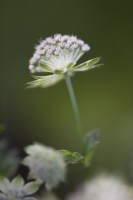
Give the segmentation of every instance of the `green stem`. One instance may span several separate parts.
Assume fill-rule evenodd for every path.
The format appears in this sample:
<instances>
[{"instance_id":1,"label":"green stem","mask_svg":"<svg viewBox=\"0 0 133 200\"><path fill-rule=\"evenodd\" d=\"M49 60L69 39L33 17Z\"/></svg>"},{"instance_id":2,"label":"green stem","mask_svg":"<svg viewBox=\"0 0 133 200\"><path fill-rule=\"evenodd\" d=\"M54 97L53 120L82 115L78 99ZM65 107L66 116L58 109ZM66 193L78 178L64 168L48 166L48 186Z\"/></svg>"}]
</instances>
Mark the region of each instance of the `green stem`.
<instances>
[{"instance_id":1,"label":"green stem","mask_svg":"<svg viewBox=\"0 0 133 200\"><path fill-rule=\"evenodd\" d=\"M71 80L68 74L66 73L65 72L64 76L66 83L70 98L74 114L76 124L77 128L78 135L80 142L81 144L82 142L82 148L83 146L83 132L82 130L80 117L77 103L76 99L72 85Z\"/></svg>"}]
</instances>

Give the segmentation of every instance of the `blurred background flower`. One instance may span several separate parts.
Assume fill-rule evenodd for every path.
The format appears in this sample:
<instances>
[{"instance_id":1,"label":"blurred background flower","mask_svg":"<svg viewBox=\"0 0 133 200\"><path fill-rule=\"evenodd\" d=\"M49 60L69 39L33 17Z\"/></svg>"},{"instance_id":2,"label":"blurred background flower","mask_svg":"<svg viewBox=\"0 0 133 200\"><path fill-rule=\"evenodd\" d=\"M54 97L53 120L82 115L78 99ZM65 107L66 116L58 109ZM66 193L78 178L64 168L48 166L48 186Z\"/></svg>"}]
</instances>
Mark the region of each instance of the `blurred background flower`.
<instances>
[{"instance_id":1,"label":"blurred background flower","mask_svg":"<svg viewBox=\"0 0 133 200\"><path fill-rule=\"evenodd\" d=\"M30 171L29 176L29 178L34 179L34 178L37 179L41 180L41 182L45 182L46 186L47 189L49 190L53 188L53 187L57 187L58 184L63 181L64 182L65 181L66 171L66 165L64 160L61 154L52 148L46 146L38 143L32 145L30 145L25 148L25 152L29 155L25 157L23 161L23 164L29 167Z\"/></svg>"},{"instance_id":2,"label":"blurred background flower","mask_svg":"<svg viewBox=\"0 0 133 200\"><path fill-rule=\"evenodd\" d=\"M115 176L103 175L101 175L94 178L85 184L76 192L72 194L67 198L65 199L70 200L109 200L132 200L133 198L133 194L132 187L131 187L127 185L119 178Z\"/></svg>"}]
</instances>

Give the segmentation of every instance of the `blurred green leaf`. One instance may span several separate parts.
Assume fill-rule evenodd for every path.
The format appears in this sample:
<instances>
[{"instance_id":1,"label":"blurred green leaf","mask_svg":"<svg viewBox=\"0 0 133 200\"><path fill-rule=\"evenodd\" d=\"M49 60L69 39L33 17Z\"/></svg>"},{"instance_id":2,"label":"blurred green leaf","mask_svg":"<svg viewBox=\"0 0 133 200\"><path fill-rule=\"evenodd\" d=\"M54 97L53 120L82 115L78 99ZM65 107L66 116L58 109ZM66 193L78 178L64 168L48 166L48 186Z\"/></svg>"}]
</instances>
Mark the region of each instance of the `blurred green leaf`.
<instances>
[{"instance_id":1,"label":"blurred green leaf","mask_svg":"<svg viewBox=\"0 0 133 200\"><path fill-rule=\"evenodd\" d=\"M76 164L78 163L82 164L84 160L84 155L83 157L80 153L76 152L71 152L67 150L58 150L58 152L60 152L63 157L64 158L66 163L69 164Z\"/></svg>"},{"instance_id":2,"label":"blurred green leaf","mask_svg":"<svg viewBox=\"0 0 133 200\"><path fill-rule=\"evenodd\" d=\"M29 195L31 195L35 193L35 191L36 193L39 188L41 184L41 183L37 181L33 181L28 183L24 186L23 190L24 192L24 194Z\"/></svg>"},{"instance_id":3,"label":"blurred green leaf","mask_svg":"<svg viewBox=\"0 0 133 200\"><path fill-rule=\"evenodd\" d=\"M6 129L6 125L4 124L0 124L0 134L2 134Z\"/></svg>"},{"instance_id":4,"label":"blurred green leaf","mask_svg":"<svg viewBox=\"0 0 133 200\"><path fill-rule=\"evenodd\" d=\"M20 159L18 155L18 150L13 148L8 148L8 143L6 139L2 139L0 142L0 175L5 176L9 178L13 176L16 172L18 168L20 161Z\"/></svg>"},{"instance_id":5,"label":"blurred green leaf","mask_svg":"<svg viewBox=\"0 0 133 200\"><path fill-rule=\"evenodd\" d=\"M89 167L91 162L94 151L97 146L99 142L99 132L96 128L95 130L93 130L85 136L84 140L86 151L84 162L85 167Z\"/></svg>"}]
</instances>

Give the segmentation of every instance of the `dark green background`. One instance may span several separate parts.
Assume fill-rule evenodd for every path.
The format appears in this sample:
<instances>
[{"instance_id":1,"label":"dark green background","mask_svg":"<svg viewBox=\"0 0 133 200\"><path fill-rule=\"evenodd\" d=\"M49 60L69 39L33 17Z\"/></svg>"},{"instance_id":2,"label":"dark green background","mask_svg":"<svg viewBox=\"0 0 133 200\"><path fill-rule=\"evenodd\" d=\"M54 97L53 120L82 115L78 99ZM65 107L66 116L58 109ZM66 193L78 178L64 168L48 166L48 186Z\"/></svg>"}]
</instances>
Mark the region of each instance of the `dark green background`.
<instances>
[{"instance_id":1,"label":"dark green background","mask_svg":"<svg viewBox=\"0 0 133 200\"><path fill-rule=\"evenodd\" d=\"M64 81L53 87L46 89L25 90L25 84L32 80L28 68L28 64L29 60L32 55L34 46L40 39L58 33L76 35L91 46L91 51L82 57L81 62L100 55L105 66L91 71L76 74L72 79L80 110L84 131L85 133L94 128L99 128L101 131L101 142L95 154L90 171L92 173L102 170L121 173L131 178L132 176L133 144L133 102L132 85L133 70L132 66L133 50L133 5L132 1L111 0L81 0L0 0L0 122L7 124L7 134L13 144L21 147L34 141L38 141L57 148L65 148L71 150L80 150L77 140L76 131L72 110ZM75 182L80 179L76 175Z\"/></svg>"}]
</instances>

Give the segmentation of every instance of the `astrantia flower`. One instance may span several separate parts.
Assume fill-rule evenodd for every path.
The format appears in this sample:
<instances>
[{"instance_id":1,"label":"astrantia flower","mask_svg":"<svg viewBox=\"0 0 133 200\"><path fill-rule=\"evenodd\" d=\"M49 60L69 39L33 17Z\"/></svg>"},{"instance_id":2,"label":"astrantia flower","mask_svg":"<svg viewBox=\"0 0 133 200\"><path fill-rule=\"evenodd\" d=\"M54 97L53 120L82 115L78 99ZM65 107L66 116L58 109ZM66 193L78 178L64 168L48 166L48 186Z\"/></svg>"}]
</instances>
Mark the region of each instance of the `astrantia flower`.
<instances>
[{"instance_id":1,"label":"astrantia flower","mask_svg":"<svg viewBox=\"0 0 133 200\"><path fill-rule=\"evenodd\" d=\"M32 197L28 197L34 194L39 188L40 184L36 181L33 181L28 183L24 185L24 181L22 177L20 176L18 176L14 178L11 182L6 178L0 178L0 200L34 200L36 199Z\"/></svg>"},{"instance_id":2,"label":"astrantia flower","mask_svg":"<svg viewBox=\"0 0 133 200\"><path fill-rule=\"evenodd\" d=\"M24 159L23 164L29 167L30 171L30 177L38 179L45 182L47 189L51 189L52 187L56 187L60 182L65 180L66 169L64 160L60 153L53 149L37 143L26 147L25 151L29 155Z\"/></svg>"},{"instance_id":3,"label":"astrantia flower","mask_svg":"<svg viewBox=\"0 0 133 200\"><path fill-rule=\"evenodd\" d=\"M79 39L75 36L56 34L55 36L49 37L44 40L41 41L40 44L35 47L35 51L32 58L30 59L29 64L29 69L31 73L39 73L43 72L50 73L49 75L43 76L33 76L36 80L29 83L28 82L28 87L44 87L44 88L52 85L58 82L64 78L64 75L67 71L69 75L74 72L86 71L100 65L96 65L99 61L99 57L97 58L92 59L81 64L76 66L77 62L84 53L90 50L90 46L84 43L84 41Z\"/></svg>"},{"instance_id":4,"label":"astrantia flower","mask_svg":"<svg viewBox=\"0 0 133 200\"><path fill-rule=\"evenodd\" d=\"M87 183L82 186L84 187L81 188L76 192L70 195L66 200L131 200L133 199L133 195L132 188L131 188L127 185L120 179L113 176L103 176L103 175L93 179Z\"/></svg>"}]
</instances>

